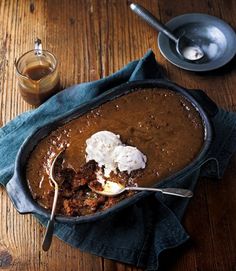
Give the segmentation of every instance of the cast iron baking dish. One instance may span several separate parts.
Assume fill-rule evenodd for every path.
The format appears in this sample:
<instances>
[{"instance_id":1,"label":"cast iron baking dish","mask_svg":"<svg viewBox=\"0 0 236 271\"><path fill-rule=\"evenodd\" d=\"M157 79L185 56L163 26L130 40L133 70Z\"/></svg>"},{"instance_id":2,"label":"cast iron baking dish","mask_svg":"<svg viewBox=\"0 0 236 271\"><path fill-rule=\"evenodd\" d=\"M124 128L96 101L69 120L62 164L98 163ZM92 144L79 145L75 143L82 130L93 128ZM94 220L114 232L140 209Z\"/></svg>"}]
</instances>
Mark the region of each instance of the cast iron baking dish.
<instances>
[{"instance_id":1,"label":"cast iron baking dish","mask_svg":"<svg viewBox=\"0 0 236 271\"><path fill-rule=\"evenodd\" d=\"M6 187L9 196L18 212L22 214L30 213L40 215L49 218L50 214L49 211L40 206L33 198L28 187L25 175L27 161L30 154L34 148L42 138L46 137L53 130L69 121L78 117L102 104L121 96L136 90L138 88L163 88L180 93L183 96L197 109L202 119L205 130L205 139L201 150L197 157L189 164L186 167L172 175L158 182L156 186L171 186L171 181L178 179L181 185L181 179L197 170L206 160L206 156L209 150L212 140L212 130L210 118L217 112L217 106L201 91L193 91L194 96L186 89L166 80L146 80L142 81L129 82L112 89L73 110L70 114L41 128L27 138L20 148L16 158L14 174L12 178L8 183ZM59 215L56 216L56 220L62 222L80 223L94 221L115 213L116 212L129 205L133 204L150 193L151 192L140 192L129 198L125 199L114 206L108 209L91 215L74 217L70 217ZM198 101L198 95L205 95L201 106Z\"/></svg>"}]
</instances>

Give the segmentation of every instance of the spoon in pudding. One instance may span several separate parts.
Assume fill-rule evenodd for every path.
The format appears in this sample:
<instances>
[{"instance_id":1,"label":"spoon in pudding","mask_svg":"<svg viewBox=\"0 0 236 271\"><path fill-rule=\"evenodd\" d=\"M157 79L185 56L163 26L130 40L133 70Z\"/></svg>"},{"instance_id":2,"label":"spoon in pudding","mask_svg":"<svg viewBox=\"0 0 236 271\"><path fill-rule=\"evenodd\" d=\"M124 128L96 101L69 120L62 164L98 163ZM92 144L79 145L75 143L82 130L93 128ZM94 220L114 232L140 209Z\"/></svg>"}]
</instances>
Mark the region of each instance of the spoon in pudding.
<instances>
[{"instance_id":1,"label":"spoon in pudding","mask_svg":"<svg viewBox=\"0 0 236 271\"><path fill-rule=\"evenodd\" d=\"M101 189L97 188L96 187L89 184L88 185L89 187L92 191L105 196L116 196L124 192L125 191L143 191L160 192L163 194L171 195L176 196L190 198L193 196L193 192L191 190L179 188L158 188L138 187L135 186L131 187L126 187L119 183L113 182L108 180L102 185Z\"/></svg>"},{"instance_id":2,"label":"spoon in pudding","mask_svg":"<svg viewBox=\"0 0 236 271\"><path fill-rule=\"evenodd\" d=\"M169 28L159 21L156 17L143 7L142 6L135 3L131 3L130 6L131 10L135 13L150 25L156 30L161 32L174 42L176 46L176 50L180 56L184 58L186 60L194 62L195 61L201 60L205 57L206 57L204 52L200 45L196 44L196 42L189 38L184 35L177 37L171 32Z\"/></svg>"},{"instance_id":3,"label":"spoon in pudding","mask_svg":"<svg viewBox=\"0 0 236 271\"><path fill-rule=\"evenodd\" d=\"M58 179L56 182L55 169L55 165L56 165L58 160L64 152L65 150L65 148L64 148L59 151L59 152L55 157L52 162L50 169L49 176L50 180L49 178L50 185L54 187L54 195L52 208L50 218L47 224L46 230L43 241L42 246L42 247L44 251L48 251L51 245L54 230L55 218L54 220L57 203L59 190ZM60 185L62 184L64 180L60 180Z\"/></svg>"}]
</instances>

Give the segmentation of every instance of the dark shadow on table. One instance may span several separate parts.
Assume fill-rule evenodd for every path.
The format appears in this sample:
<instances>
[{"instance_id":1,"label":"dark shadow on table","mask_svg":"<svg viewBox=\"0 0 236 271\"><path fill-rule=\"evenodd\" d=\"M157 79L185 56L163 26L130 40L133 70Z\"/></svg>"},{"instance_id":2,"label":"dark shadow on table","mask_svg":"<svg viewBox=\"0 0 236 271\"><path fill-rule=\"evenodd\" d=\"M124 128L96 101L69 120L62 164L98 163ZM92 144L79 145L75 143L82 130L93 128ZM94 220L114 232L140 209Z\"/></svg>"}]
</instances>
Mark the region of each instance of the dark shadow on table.
<instances>
[{"instance_id":1,"label":"dark shadow on table","mask_svg":"<svg viewBox=\"0 0 236 271\"><path fill-rule=\"evenodd\" d=\"M177 263L180 259L185 254L194 246L193 241L189 240L187 242L180 246L176 248L170 249L166 251L165 251L160 255L159 262L159 267L158 271L165 271L174 269Z\"/></svg>"},{"instance_id":2,"label":"dark shadow on table","mask_svg":"<svg viewBox=\"0 0 236 271\"><path fill-rule=\"evenodd\" d=\"M220 76L228 74L234 71L236 67L236 54L231 61L222 67L218 69L206 72L201 72L197 74L199 75L201 75L206 76L204 75L211 76Z\"/></svg>"}]
</instances>

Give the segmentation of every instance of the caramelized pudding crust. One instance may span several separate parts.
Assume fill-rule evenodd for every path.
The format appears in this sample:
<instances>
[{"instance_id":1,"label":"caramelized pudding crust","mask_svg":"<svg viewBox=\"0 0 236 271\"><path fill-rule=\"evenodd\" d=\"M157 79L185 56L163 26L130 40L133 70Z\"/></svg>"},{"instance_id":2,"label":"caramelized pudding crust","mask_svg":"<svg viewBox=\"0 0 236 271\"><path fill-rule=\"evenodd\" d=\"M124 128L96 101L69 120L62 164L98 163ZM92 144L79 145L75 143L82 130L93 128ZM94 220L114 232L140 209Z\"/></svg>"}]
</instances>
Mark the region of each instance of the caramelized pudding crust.
<instances>
[{"instance_id":1,"label":"caramelized pudding crust","mask_svg":"<svg viewBox=\"0 0 236 271\"><path fill-rule=\"evenodd\" d=\"M26 173L27 180L32 194L39 204L51 210L54 190L49 183L49 168L54 157L62 146L68 146L65 152L62 166L65 179L60 188L57 212L68 216L86 215L106 209L133 193L125 193L116 197L110 198L98 195L90 190L87 186L87 181L92 181L95 177L89 174L85 159L86 140L98 131L106 130L120 135L123 143L129 145L137 147L141 152L147 156L147 164L145 169L134 172L130 176L124 172L112 177L120 180L127 185L136 183L140 186L152 186L164 178L180 170L190 163L197 156L201 149L204 141L204 127L198 111L181 95L165 89L139 89L135 91L104 104L86 114L71 121L54 131L42 140L35 148L29 158ZM97 167L96 163L92 166Z\"/></svg>"}]
</instances>

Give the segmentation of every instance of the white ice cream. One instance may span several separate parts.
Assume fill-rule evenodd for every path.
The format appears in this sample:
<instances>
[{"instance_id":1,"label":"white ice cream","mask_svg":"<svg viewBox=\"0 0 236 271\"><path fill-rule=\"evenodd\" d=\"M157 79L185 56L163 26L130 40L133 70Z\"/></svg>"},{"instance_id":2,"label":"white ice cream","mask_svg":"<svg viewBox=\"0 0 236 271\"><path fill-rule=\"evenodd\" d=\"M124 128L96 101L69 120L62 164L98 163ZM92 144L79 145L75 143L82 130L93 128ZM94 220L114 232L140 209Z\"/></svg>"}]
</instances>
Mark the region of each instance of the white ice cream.
<instances>
[{"instance_id":1,"label":"white ice cream","mask_svg":"<svg viewBox=\"0 0 236 271\"><path fill-rule=\"evenodd\" d=\"M118 169L121 171L127 171L129 175L131 171L139 169L144 169L146 164L147 159L145 155L135 147L131 146L120 145L115 148L113 152L113 159L116 164Z\"/></svg>"},{"instance_id":2,"label":"white ice cream","mask_svg":"<svg viewBox=\"0 0 236 271\"><path fill-rule=\"evenodd\" d=\"M86 141L87 146L86 149L86 161L93 160L97 162L99 167L104 166L104 176L109 177L112 171L116 173L117 168L121 171L127 171L129 175L131 171L139 169L144 169L146 164L147 159L146 156L135 147L123 145L120 139L120 136L108 131L101 131L94 134L88 139Z\"/></svg>"},{"instance_id":3,"label":"white ice cream","mask_svg":"<svg viewBox=\"0 0 236 271\"><path fill-rule=\"evenodd\" d=\"M116 164L113 160L112 158L112 154L114 150L114 148L122 144L121 139L120 141L120 136L113 133L109 131L99 131L86 140L87 147L86 148L86 163L90 160L95 160L98 164L99 168L100 167L104 166L104 173L105 177L109 177L111 171L116 171Z\"/></svg>"},{"instance_id":4,"label":"white ice cream","mask_svg":"<svg viewBox=\"0 0 236 271\"><path fill-rule=\"evenodd\" d=\"M182 53L185 58L189 60L197 60L203 57L204 53L203 52L199 47L195 46L188 46L183 49Z\"/></svg>"}]
</instances>

